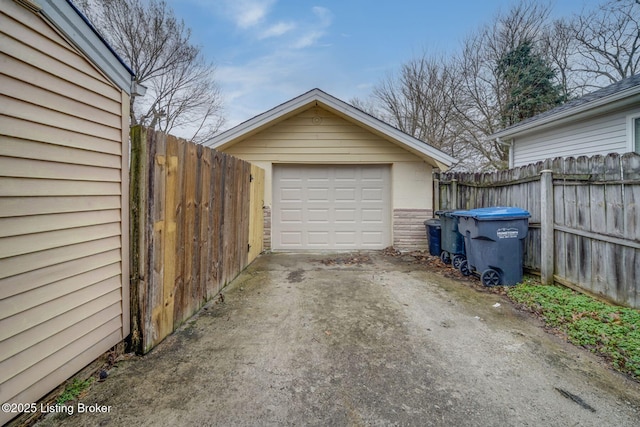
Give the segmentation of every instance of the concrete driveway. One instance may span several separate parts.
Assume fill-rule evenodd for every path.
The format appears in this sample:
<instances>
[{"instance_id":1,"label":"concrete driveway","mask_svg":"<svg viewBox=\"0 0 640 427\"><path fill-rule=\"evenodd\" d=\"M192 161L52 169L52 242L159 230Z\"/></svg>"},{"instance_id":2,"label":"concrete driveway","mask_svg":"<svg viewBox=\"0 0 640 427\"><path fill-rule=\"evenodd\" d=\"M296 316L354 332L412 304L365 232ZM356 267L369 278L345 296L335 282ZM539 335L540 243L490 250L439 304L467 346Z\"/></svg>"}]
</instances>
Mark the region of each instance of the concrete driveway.
<instances>
[{"instance_id":1,"label":"concrete driveway","mask_svg":"<svg viewBox=\"0 0 640 427\"><path fill-rule=\"evenodd\" d=\"M638 426L640 418L640 385L606 368L597 358L544 331L536 319L515 309L500 295L483 292L467 283L447 278L407 258L390 257L378 252L359 254L271 254L260 257L224 291L224 302L210 303L199 315L146 356L118 363L105 382L96 383L80 402L107 406L109 413L52 416L40 425L158 426L162 425L271 426L306 425L329 426L401 425L428 426Z\"/></svg>"}]
</instances>

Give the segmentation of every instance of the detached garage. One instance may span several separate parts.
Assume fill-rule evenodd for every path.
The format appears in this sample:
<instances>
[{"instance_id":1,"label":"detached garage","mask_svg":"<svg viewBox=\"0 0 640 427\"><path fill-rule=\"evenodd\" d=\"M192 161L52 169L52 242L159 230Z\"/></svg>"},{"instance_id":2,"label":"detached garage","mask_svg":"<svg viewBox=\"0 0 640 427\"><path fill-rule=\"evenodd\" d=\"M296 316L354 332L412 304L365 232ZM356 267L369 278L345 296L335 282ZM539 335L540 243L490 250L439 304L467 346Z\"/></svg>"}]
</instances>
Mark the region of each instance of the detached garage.
<instances>
[{"instance_id":1,"label":"detached garage","mask_svg":"<svg viewBox=\"0 0 640 427\"><path fill-rule=\"evenodd\" d=\"M314 89L219 135L205 145L254 163L265 170L265 249L280 250L331 250L382 249L392 245L400 249L425 249L427 244L423 220L432 217L432 173L435 168L446 170L455 159L346 103L318 89Z\"/></svg>"}]
</instances>

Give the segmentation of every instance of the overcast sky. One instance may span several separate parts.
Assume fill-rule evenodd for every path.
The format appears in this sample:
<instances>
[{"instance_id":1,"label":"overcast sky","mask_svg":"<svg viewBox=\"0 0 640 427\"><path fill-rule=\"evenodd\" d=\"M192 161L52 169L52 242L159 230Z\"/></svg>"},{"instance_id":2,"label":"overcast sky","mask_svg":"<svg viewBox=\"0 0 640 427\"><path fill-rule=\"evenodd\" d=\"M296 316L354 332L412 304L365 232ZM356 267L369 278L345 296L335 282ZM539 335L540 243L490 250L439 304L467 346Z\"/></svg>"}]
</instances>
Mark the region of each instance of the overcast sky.
<instances>
[{"instance_id":1,"label":"overcast sky","mask_svg":"<svg viewBox=\"0 0 640 427\"><path fill-rule=\"evenodd\" d=\"M227 129L316 87L347 102L354 97L366 98L374 85L391 73L397 72L402 63L425 52L447 54L457 50L465 36L487 23L500 10L507 10L516 0L304 0L169 0L168 3L192 30L193 41L202 47L206 57L217 66L216 77L223 94ZM602 2L596 0L552 0L553 16L569 16Z\"/></svg>"}]
</instances>

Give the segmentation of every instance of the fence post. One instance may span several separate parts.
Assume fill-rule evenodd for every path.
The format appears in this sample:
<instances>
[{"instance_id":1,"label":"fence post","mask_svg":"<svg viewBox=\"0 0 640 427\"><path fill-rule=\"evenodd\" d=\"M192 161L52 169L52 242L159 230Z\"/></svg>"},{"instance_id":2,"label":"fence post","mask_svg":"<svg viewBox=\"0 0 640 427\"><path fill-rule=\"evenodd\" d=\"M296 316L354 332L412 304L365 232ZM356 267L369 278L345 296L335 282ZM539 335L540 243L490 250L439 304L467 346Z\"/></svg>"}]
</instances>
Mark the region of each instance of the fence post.
<instances>
[{"instance_id":1,"label":"fence post","mask_svg":"<svg viewBox=\"0 0 640 427\"><path fill-rule=\"evenodd\" d=\"M554 208L553 185L553 175L551 170L543 170L541 173L541 268L541 280L543 284L553 284L554 280Z\"/></svg>"},{"instance_id":2,"label":"fence post","mask_svg":"<svg viewBox=\"0 0 640 427\"><path fill-rule=\"evenodd\" d=\"M457 205L458 181L455 177L451 180L450 193L450 204L447 209L454 210L458 209Z\"/></svg>"},{"instance_id":3,"label":"fence post","mask_svg":"<svg viewBox=\"0 0 640 427\"><path fill-rule=\"evenodd\" d=\"M131 334L126 341L127 351L142 352L142 337L144 321L142 317L141 308L139 301L141 293L145 292L147 279L146 262L146 250L148 243L146 238L147 218L147 199L148 181L147 158L148 154L147 135L147 129L140 126L135 126L130 129L131 151L130 161L129 196L130 236L129 240L130 250L130 323Z\"/></svg>"},{"instance_id":4,"label":"fence post","mask_svg":"<svg viewBox=\"0 0 640 427\"><path fill-rule=\"evenodd\" d=\"M433 182L433 193L432 208L433 206L432 213L432 217L434 217L434 212L440 209L440 175L439 170L436 169L432 174Z\"/></svg>"}]
</instances>

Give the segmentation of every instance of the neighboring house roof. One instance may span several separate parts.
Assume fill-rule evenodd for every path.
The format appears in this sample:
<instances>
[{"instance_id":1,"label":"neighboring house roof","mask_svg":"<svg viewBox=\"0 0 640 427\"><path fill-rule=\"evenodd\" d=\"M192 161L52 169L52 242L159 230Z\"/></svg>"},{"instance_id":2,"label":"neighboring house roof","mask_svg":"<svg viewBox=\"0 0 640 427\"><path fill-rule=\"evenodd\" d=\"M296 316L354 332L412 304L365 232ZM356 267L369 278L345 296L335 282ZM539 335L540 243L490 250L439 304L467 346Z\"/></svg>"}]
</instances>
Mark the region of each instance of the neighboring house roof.
<instances>
[{"instance_id":1,"label":"neighboring house roof","mask_svg":"<svg viewBox=\"0 0 640 427\"><path fill-rule=\"evenodd\" d=\"M135 89L132 85L132 78L135 74L115 52L112 48L102 37L88 20L73 4L70 0L30 0L39 7L38 11L73 43L79 49L111 80L122 90L129 94Z\"/></svg>"},{"instance_id":2,"label":"neighboring house roof","mask_svg":"<svg viewBox=\"0 0 640 427\"><path fill-rule=\"evenodd\" d=\"M222 150L261 131L314 106L319 106L349 121L353 122L393 143L399 144L409 151L437 166L445 170L457 160L420 140L413 137L361 110L316 88L246 121L216 136L203 144L215 149Z\"/></svg>"},{"instance_id":3,"label":"neighboring house roof","mask_svg":"<svg viewBox=\"0 0 640 427\"><path fill-rule=\"evenodd\" d=\"M522 121L491 135L490 139L503 138L512 138L532 131L562 124L566 122L582 119L592 116L601 114L636 103L640 103L640 74L623 79L608 86L572 100L555 108Z\"/></svg>"}]
</instances>

